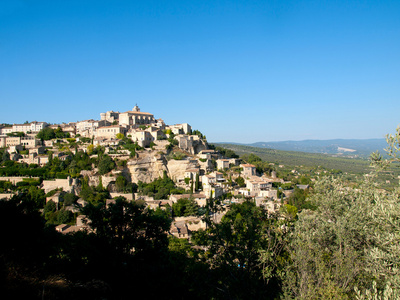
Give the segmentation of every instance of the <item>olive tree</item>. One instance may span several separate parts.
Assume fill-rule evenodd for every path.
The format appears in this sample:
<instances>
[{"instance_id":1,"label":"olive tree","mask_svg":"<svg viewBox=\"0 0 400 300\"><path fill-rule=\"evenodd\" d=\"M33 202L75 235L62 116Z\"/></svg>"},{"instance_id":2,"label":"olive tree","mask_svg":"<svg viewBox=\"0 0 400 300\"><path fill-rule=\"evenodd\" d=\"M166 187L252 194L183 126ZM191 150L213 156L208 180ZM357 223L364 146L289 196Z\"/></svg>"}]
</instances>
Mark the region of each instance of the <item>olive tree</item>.
<instances>
[{"instance_id":1,"label":"olive tree","mask_svg":"<svg viewBox=\"0 0 400 300\"><path fill-rule=\"evenodd\" d=\"M369 174L357 189L348 187L341 179L325 177L315 184L315 190L308 200L316 206L315 210L303 210L299 215L293 231L288 251L290 255L283 282L284 290L284 298L289 299L399 299L400 295L399 289L400 283L400 188L390 192L379 189L375 182L376 171ZM380 170L399 160L398 153L400 142L398 127L396 136L387 135L388 146L387 151L391 159L386 160L378 153L371 154L371 161L376 170Z\"/></svg>"}]
</instances>

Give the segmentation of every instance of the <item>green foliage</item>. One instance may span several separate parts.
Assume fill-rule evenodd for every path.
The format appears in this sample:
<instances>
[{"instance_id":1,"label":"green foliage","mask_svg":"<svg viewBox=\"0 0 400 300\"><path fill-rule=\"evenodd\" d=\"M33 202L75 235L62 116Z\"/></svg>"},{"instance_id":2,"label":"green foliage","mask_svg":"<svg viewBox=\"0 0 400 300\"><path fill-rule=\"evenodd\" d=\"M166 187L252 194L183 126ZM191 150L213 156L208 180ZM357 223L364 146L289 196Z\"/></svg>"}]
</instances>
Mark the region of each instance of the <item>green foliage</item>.
<instances>
[{"instance_id":1,"label":"green foliage","mask_svg":"<svg viewBox=\"0 0 400 300\"><path fill-rule=\"evenodd\" d=\"M278 216L269 216L267 211L248 201L241 204L233 204L230 209L223 217L220 223L216 224L211 221L207 230L199 230L193 234L192 241L197 245L205 246L207 250L199 254L213 267L221 271L220 283L224 283L219 288L227 293L228 298L240 299L247 298L258 299L268 297L264 293L268 291L270 297L279 290L275 280L279 277L277 273L279 269L285 243L285 232L281 229L286 220L279 220ZM229 286L229 291L225 289Z\"/></svg>"},{"instance_id":2,"label":"green foliage","mask_svg":"<svg viewBox=\"0 0 400 300\"><path fill-rule=\"evenodd\" d=\"M216 150L220 152L224 157L229 158L239 158L239 156L233 151L229 149L221 148L223 147L216 147Z\"/></svg>"},{"instance_id":3,"label":"green foliage","mask_svg":"<svg viewBox=\"0 0 400 300\"><path fill-rule=\"evenodd\" d=\"M69 211L62 209L57 214L57 224L66 224L70 223L73 219L73 213L70 211Z\"/></svg>"},{"instance_id":4,"label":"green foliage","mask_svg":"<svg viewBox=\"0 0 400 300\"><path fill-rule=\"evenodd\" d=\"M246 187L245 181L244 178L239 176L240 177L235 178L235 180L234 180L239 186L240 187Z\"/></svg>"},{"instance_id":5,"label":"green foliage","mask_svg":"<svg viewBox=\"0 0 400 300\"><path fill-rule=\"evenodd\" d=\"M82 189L79 195L84 200L94 204L103 203L105 203L106 199L110 199L111 198L109 193L107 190L103 190L99 191L99 190L92 186L88 186L87 184L82 184Z\"/></svg>"},{"instance_id":6,"label":"green foliage","mask_svg":"<svg viewBox=\"0 0 400 300\"><path fill-rule=\"evenodd\" d=\"M43 208L45 204L46 200L44 190L41 189L35 186L29 186L28 190L27 191L27 195L26 199L31 202L34 208L39 209Z\"/></svg>"},{"instance_id":7,"label":"green foliage","mask_svg":"<svg viewBox=\"0 0 400 300\"><path fill-rule=\"evenodd\" d=\"M54 225L67 224L71 223L74 219L74 217L73 213L65 209L57 210L57 204L50 200L45 206L43 210L43 214L47 225Z\"/></svg>"},{"instance_id":8,"label":"green foliage","mask_svg":"<svg viewBox=\"0 0 400 300\"><path fill-rule=\"evenodd\" d=\"M138 151L143 150L143 148L139 146L137 142L134 143L131 139L127 138L123 138L119 143L119 145L123 147L125 149L129 150L134 155L135 152Z\"/></svg>"},{"instance_id":9,"label":"green foliage","mask_svg":"<svg viewBox=\"0 0 400 300\"><path fill-rule=\"evenodd\" d=\"M315 192L308 200L318 207L315 211L305 210L298 214L299 219L295 226L293 237L290 247L291 258L292 262L288 268L287 278L284 282L288 293L298 299L320 299L328 296L336 299L355 298L355 287L362 291L368 290L373 286L373 282L377 283L378 289L383 289L388 283L392 286L400 286L400 277L397 272L400 268L400 247L396 241L400 238L400 204L398 200L400 195L398 190L391 193L381 192L374 187L373 182L364 182L359 189L353 189L345 186L341 180L330 178L324 178L315 185Z\"/></svg>"},{"instance_id":10,"label":"green foliage","mask_svg":"<svg viewBox=\"0 0 400 300\"><path fill-rule=\"evenodd\" d=\"M56 157L53 158L53 154L49 151L49 162L45 167L40 167L37 165L13 162L11 161L7 161L5 167L0 169L0 176L23 176L40 177L44 179L53 178L66 178L69 176L74 177L78 177L81 170L89 170L92 168L92 164L95 160L90 159L89 155L82 151L78 151L76 155L69 153L69 157L64 161L61 160ZM30 183L31 185L34 183Z\"/></svg>"},{"instance_id":11,"label":"green foliage","mask_svg":"<svg viewBox=\"0 0 400 300\"><path fill-rule=\"evenodd\" d=\"M2 238L0 245L0 253L2 261L2 295L4 299L88 299L124 299L129 295L135 295L139 290L146 291L146 299L173 299L178 294L183 299L211 299L216 291L214 284L219 278L206 264L198 262L193 258L187 241L167 238L167 232L170 226L170 219L159 213L133 203L115 204L107 207L103 206L85 212L90 216L94 230L90 233L83 231L67 234L62 234L55 231L53 226L46 226L38 212L27 210L23 196L7 201L0 201L0 234ZM156 290L154 286L154 280L158 280ZM171 251L167 248L171 240Z\"/></svg>"},{"instance_id":12,"label":"green foliage","mask_svg":"<svg viewBox=\"0 0 400 300\"><path fill-rule=\"evenodd\" d=\"M55 212L57 208L57 204L53 201L51 200L47 202L44 208L43 213L44 214L48 213L49 212Z\"/></svg>"},{"instance_id":13,"label":"green foliage","mask_svg":"<svg viewBox=\"0 0 400 300\"><path fill-rule=\"evenodd\" d=\"M162 199L166 199L168 198L170 194L181 194L185 191L184 190L176 187L174 182L168 177L164 174L163 178L159 178L150 183L144 183L140 181L139 180L138 187L138 191L144 195L151 196L153 196L155 200Z\"/></svg>"},{"instance_id":14,"label":"green foliage","mask_svg":"<svg viewBox=\"0 0 400 300\"><path fill-rule=\"evenodd\" d=\"M206 139L206 136L202 134L199 130L192 130L191 134L193 135L197 135L198 136L202 139Z\"/></svg>"},{"instance_id":15,"label":"green foliage","mask_svg":"<svg viewBox=\"0 0 400 300\"><path fill-rule=\"evenodd\" d=\"M167 236L165 232L169 230L170 220L157 214L151 210L146 210L144 205L140 205L134 202L128 202L123 196L116 199L115 204L110 204L108 208L104 204L96 205L89 204L83 208L83 212L90 220L90 227L95 230L98 237L103 239L121 255L129 255L134 248L136 253L150 249L166 247L167 243Z\"/></svg>"},{"instance_id":16,"label":"green foliage","mask_svg":"<svg viewBox=\"0 0 400 300\"><path fill-rule=\"evenodd\" d=\"M49 140L57 138L61 139L64 138L69 138L70 136L70 134L62 131L61 127L56 128L58 129L53 129L49 127L47 127L39 131L39 133L35 136L39 139L44 140Z\"/></svg>"},{"instance_id":17,"label":"green foliage","mask_svg":"<svg viewBox=\"0 0 400 300\"><path fill-rule=\"evenodd\" d=\"M133 193L137 191L137 185L134 183L132 183L128 182L124 176L121 175L117 177L115 185L117 192L129 192Z\"/></svg>"},{"instance_id":18,"label":"green foliage","mask_svg":"<svg viewBox=\"0 0 400 300\"><path fill-rule=\"evenodd\" d=\"M10 133L5 134L10 137L25 137L25 133L23 132L13 132L11 133Z\"/></svg>"},{"instance_id":19,"label":"green foliage","mask_svg":"<svg viewBox=\"0 0 400 300\"><path fill-rule=\"evenodd\" d=\"M121 140L122 139L125 137L124 134L120 133L117 133L116 136L116 138Z\"/></svg>"},{"instance_id":20,"label":"green foliage","mask_svg":"<svg viewBox=\"0 0 400 300\"><path fill-rule=\"evenodd\" d=\"M173 203L172 208L175 217L194 216L198 216L199 214L199 207L197 203L193 199L181 198L175 203Z\"/></svg>"},{"instance_id":21,"label":"green foliage","mask_svg":"<svg viewBox=\"0 0 400 300\"><path fill-rule=\"evenodd\" d=\"M76 194L70 193L67 193L63 194L63 205L65 206L69 206L75 203L75 202L80 198L75 195Z\"/></svg>"},{"instance_id":22,"label":"green foliage","mask_svg":"<svg viewBox=\"0 0 400 300\"><path fill-rule=\"evenodd\" d=\"M248 154L246 154L242 156L242 159L246 161L247 163L251 164L255 164L262 161L262 159L258 156L252 153Z\"/></svg>"},{"instance_id":23,"label":"green foliage","mask_svg":"<svg viewBox=\"0 0 400 300\"><path fill-rule=\"evenodd\" d=\"M370 170L368 161L364 159L333 157L328 155L291 151L283 151L279 150L246 146L240 145L220 144L220 146L231 149L241 156L252 153L266 162L274 162L275 164L288 166L288 168L292 168L296 166L302 165L303 167L314 168L319 165L329 171L333 169L340 170L344 172L354 173L358 174L363 173L368 173Z\"/></svg>"},{"instance_id":24,"label":"green foliage","mask_svg":"<svg viewBox=\"0 0 400 300\"><path fill-rule=\"evenodd\" d=\"M179 143L177 139L173 138L169 138L168 141L171 143L169 144L171 147L178 146L179 144Z\"/></svg>"},{"instance_id":25,"label":"green foliage","mask_svg":"<svg viewBox=\"0 0 400 300\"><path fill-rule=\"evenodd\" d=\"M5 162L10 161L10 156L9 152L5 149L2 149L1 157L1 161L2 163Z\"/></svg>"},{"instance_id":26,"label":"green foliage","mask_svg":"<svg viewBox=\"0 0 400 300\"><path fill-rule=\"evenodd\" d=\"M109 156L105 154L100 156L98 166L98 173L101 175L103 175L109 172L115 168L116 166L116 165L113 159Z\"/></svg>"},{"instance_id":27,"label":"green foliage","mask_svg":"<svg viewBox=\"0 0 400 300\"><path fill-rule=\"evenodd\" d=\"M304 190L300 189L296 186L295 185L293 193L288 197L288 203L293 206L300 210L303 209L315 209L315 206L308 201L309 190L308 189Z\"/></svg>"},{"instance_id":28,"label":"green foliage","mask_svg":"<svg viewBox=\"0 0 400 300\"><path fill-rule=\"evenodd\" d=\"M120 192L124 191L127 181L126 181L125 177L120 175L120 176L117 177L115 185L118 192Z\"/></svg>"},{"instance_id":29,"label":"green foliage","mask_svg":"<svg viewBox=\"0 0 400 300\"><path fill-rule=\"evenodd\" d=\"M13 184L11 182L7 181L0 181L0 188L4 190L4 191L8 191L13 189Z\"/></svg>"}]
</instances>

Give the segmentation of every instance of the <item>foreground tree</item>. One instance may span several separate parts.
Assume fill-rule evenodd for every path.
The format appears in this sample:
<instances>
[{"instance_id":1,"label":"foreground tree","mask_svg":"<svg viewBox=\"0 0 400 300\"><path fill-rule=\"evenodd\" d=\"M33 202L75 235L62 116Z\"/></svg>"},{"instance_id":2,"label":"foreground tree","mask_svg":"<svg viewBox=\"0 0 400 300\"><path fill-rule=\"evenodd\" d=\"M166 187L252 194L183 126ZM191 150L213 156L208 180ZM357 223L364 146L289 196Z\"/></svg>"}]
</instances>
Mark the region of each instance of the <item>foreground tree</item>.
<instances>
[{"instance_id":1,"label":"foreground tree","mask_svg":"<svg viewBox=\"0 0 400 300\"><path fill-rule=\"evenodd\" d=\"M290 263L287 268L284 283L284 298L291 299L398 299L400 295L400 201L400 189L389 192L378 189L375 183L376 172L372 172L357 189L347 187L342 180L325 177L316 183L313 195L308 200L318 208L314 210L304 210L298 215L299 219L295 226L289 250L290 254ZM371 156L372 164L378 171L399 160L398 154L400 143L400 129L396 135L387 137L390 160L384 160L379 153L375 153Z\"/></svg>"},{"instance_id":2,"label":"foreground tree","mask_svg":"<svg viewBox=\"0 0 400 300\"><path fill-rule=\"evenodd\" d=\"M126 201L124 197L118 197L114 203L107 206L102 203L95 205L89 204L83 208L83 212L87 215L89 220L88 225L95 231L98 238L101 238L108 242L116 251L122 255L128 255L132 252L138 253L138 252L152 249L157 251L166 249L168 243L166 233L170 227L170 221L166 216L158 214L151 210L145 209L145 206L139 203Z\"/></svg>"},{"instance_id":3,"label":"foreground tree","mask_svg":"<svg viewBox=\"0 0 400 300\"><path fill-rule=\"evenodd\" d=\"M400 195L398 191L389 194L379 191L373 187L371 182L366 182L357 190L346 188L339 179L325 178L315 185L315 194L309 199L319 207L314 211L304 210L299 215L299 219L295 226L290 249L292 263L288 269L288 276L284 282L288 298L299 299L346 299L355 297L355 289L365 292L373 286L374 281L379 289L384 289L387 284L397 288L400 284L400 247L398 242L400 238L400 204L398 200Z\"/></svg>"},{"instance_id":4,"label":"foreground tree","mask_svg":"<svg viewBox=\"0 0 400 300\"><path fill-rule=\"evenodd\" d=\"M205 251L199 254L210 266L214 270L219 272L219 282L218 289L221 293L222 298L236 299L251 298L274 298L279 294L278 278L277 274L284 251L287 219L281 219L279 215L270 215L265 209L258 207L252 202L247 201L241 204L233 204L223 217L220 223L208 222L208 230L200 230L193 234L192 241L196 244L204 247ZM205 217L207 222L207 214Z\"/></svg>"}]
</instances>

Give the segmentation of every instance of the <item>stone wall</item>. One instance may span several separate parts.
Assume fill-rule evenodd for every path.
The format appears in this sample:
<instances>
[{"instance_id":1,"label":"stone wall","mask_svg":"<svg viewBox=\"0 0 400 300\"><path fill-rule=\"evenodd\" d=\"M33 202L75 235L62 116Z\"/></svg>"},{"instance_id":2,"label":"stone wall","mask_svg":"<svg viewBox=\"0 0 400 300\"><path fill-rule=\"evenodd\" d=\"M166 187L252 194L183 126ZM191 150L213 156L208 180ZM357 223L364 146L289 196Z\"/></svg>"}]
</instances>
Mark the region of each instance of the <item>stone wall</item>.
<instances>
[{"instance_id":1,"label":"stone wall","mask_svg":"<svg viewBox=\"0 0 400 300\"><path fill-rule=\"evenodd\" d=\"M64 192L74 193L75 187L77 187L78 183L79 183L77 179L73 179L69 177L65 179L44 180L42 184L42 189L44 189L46 194L47 193L52 190L62 188Z\"/></svg>"},{"instance_id":2,"label":"stone wall","mask_svg":"<svg viewBox=\"0 0 400 300\"><path fill-rule=\"evenodd\" d=\"M0 181L9 181L14 185L19 182L22 182L24 178L36 179L36 180L40 179L37 177L25 177L21 176L21 177L16 176L10 177L10 176L8 177L0 177Z\"/></svg>"}]
</instances>

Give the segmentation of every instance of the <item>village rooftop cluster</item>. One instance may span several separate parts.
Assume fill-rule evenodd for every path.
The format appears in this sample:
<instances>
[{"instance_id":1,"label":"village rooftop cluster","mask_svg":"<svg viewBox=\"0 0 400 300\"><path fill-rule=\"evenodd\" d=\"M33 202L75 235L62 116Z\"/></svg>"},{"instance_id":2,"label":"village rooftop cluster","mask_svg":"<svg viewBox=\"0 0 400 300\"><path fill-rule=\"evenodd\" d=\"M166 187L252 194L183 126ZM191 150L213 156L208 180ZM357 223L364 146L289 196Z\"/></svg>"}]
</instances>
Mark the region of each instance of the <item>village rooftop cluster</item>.
<instances>
[{"instance_id":1,"label":"village rooftop cluster","mask_svg":"<svg viewBox=\"0 0 400 300\"><path fill-rule=\"evenodd\" d=\"M79 175L42 181L40 188L47 193L57 190L53 195L47 197L46 202L53 201L59 207L63 201L63 192L72 193L78 197L83 177L88 178L89 185L95 186L100 183L110 191L111 198L106 201L108 206L115 197L122 196L129 200L143 200L149 208L157 208L166 209L171 207L181 199L193 199L199 207L204 207L210 198L225 198L226 210L213 216L215 222L219 221L228 208L230 203L238 203L250 198L259 206L264 206L272 213L280 208L281 202L278 198L278 189L273 186L273 182L286 183L273 172L268 175L257 173L256 166L242 161L238 158L227 158L209 145L203 135L197 131L193 131L190 125L186 123L171 125L166 125L162 119L155 119L153 113L141 112L137 104L132 110L123 113L111 111L100 114L100 120L87 120L65 124L49 124L45 122L34 122L0 127L0 148L5 148L14 162L45 166L51 158L57 157L61 161L67 160L79 151L87 152L96 147L103 147L105 153L115 161L126 161L106 174L99 174L96 168L81 171ZM151 182L166 175L172 179L176 185L190 192L183 194L171 194L165 199L159 199L139 193L123 193L116 191L115 186L118 177L124 177L128 183ZM182 238L189 238L192 231L205 228L205 224L198 215L175 218L169 234ZM77 214L74 224L59 224L55 229L64 233L88 229L84 215L79 214L80 208L88 204L80 197L74 204L62 208ZM46 140L39 138L38 134L48 128L64 133L65 137ZM133 152L120 147L121 140L129 140L139 147ZM23 177L8 176L0 179L15 184L24 180ZM12 193L3 193L0 198L12 198ZM71 141L82 142L71 147L67 147Z\"/></svg>"}]
</instances>

